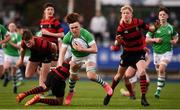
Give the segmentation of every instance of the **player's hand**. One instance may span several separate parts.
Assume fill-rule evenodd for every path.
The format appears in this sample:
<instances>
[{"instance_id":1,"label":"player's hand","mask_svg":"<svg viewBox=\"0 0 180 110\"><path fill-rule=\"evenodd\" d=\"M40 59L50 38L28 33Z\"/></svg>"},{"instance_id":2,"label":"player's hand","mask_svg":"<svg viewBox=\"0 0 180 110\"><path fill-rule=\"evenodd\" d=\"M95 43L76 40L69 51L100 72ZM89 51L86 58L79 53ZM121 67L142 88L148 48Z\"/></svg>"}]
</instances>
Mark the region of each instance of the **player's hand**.
<instances>
[{"instance_id":1,"label":"player's hand","mask_svg":"<svg viewBox=\"0 0 180 110\"><path fill-rule=\"evenodd\" d=\"M50 32L45 29L42 29L41 31L42 35L50 35Z\"/></svg>"},{"instance_id":2,"label":"player's hand","mask_svg":"<svg viewBox=\"0 0 180 110\"><path fill-rule=\"evenodd\" d=\"M83 47L78 43L76 41L75 44L73 46L74 49L78 51L83 51Z\"/></svg>"},{"instance_id":3,"label":"player's hand","mask_svg":"<svg viewBox=\"0 0 180 110\"><path fill-rule=\"evenodd\" d=\"M121 35L117 35L116 38L116 40L119 41L117 42L121 44L124 43L123 38Z\"/></svg>"},{"instance_id":4,"label":"player's hand","mask_svg":"<svg viewBox=\"0 0 180 110\"><path fill-rule=\"evenodd\" d=\"M4 43L0 46L2 46L2 48L6 48L6 44Z\"/></svg>"},{"instance_id":5,"label":"player's hand","mask_svg":"<svg viewBox=\"0 0 180 110\"><path fill-rule=\"evenodd\" d=\"M110 48L111 51L119 51L121 48L121 46L119 45L111 45Z\"/></svg>"},{"instance_id":6,"label":"player's hand","mask_svg":"<svg viewBox=\"0 0 180 110\"><path fill-rule=\"evenodd\" d=\"M160 38L154 38L154 42L157 43L161 43L162 41L162 39Z\"/></svg>"},{"instance_id":7,"label":"player's hand","mask_svg":"<svg viewBox=\"0 0 180 110\"><path fill-rule=\"evenodd\" d=\"M143 50L148 54L150 54L150 49L146 47L145 46Z\"/></svg>"},{"instance_id":8,"label":"player's hand","mask_svg":"<svg viewBox=\"0 0 180 110\"><path fill-rule=\"evenodd\" d=\"M175 40L170 40L170 42L173 46L174 45L178 42Z\"/></svg>"}]
</instances>

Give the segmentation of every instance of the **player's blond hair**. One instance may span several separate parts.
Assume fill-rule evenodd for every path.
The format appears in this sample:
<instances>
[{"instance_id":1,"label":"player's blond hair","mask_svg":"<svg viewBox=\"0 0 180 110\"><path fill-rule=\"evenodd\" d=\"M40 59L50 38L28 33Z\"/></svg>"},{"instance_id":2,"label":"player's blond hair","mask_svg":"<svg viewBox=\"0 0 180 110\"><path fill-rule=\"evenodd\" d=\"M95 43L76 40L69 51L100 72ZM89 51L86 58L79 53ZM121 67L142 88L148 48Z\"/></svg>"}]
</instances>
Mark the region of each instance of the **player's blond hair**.
<instances>
[{"instance_id":1,"label":"player's blond hair","mask_svg":"<svg viewBox=\"0 0 180 110\"><path fill-rule=\"evenodd\" d=\"M122 11L127 9L131 12L133 13L133 8L129 5L123 5L125 6L121 7L120 12L122 12Z\"/></svg>"}]
</instances>

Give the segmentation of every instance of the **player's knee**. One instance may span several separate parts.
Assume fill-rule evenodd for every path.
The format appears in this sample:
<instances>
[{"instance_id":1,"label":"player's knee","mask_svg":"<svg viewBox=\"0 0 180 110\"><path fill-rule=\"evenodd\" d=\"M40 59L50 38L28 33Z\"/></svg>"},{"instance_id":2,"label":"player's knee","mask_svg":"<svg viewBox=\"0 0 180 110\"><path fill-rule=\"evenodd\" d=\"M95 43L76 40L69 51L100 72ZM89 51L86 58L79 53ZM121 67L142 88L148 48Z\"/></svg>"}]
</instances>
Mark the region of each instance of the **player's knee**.
<instances>
[{"instance_id":1,"label":"player's knee","mask_svg":"<svg viewBox=\"0 0 180 110\"><path fill-rule=\"evenodd\" d=\"M78 75L76 74L71 74L70 77L71 80L76 81L79 79Z\"/></svg>"},{"instance_id":2,"label":"player's knee","mask_svg":"<svg viewBox=\"0 0 180 110\"><path fill-rule=\"evenodd\" d=\"M139 71L139 73L142 77L142 75L146 75L146 71L147 70L143 69Z\"/></svg>"},{"instance_id":3,"label":"player's knee","mask_svg":"<svg viewBox=\"0 0 180 110\"><path fill-rule=\"evenodd\" d=\"M25 73L25 77L28 79L31 78L32 75L28 73Z\"/></svg>"},{"instance_id":4,"label":"player's knee","mask_svg":"<svg viewBox=\"0 0 180 110\"><path fill-rule=\"evenodd\" d=\"M87 76L89 80L93 80L96 79L97 76L96 73L92 72L88 72L87 75Z\"/></svg>"}]
</instances>

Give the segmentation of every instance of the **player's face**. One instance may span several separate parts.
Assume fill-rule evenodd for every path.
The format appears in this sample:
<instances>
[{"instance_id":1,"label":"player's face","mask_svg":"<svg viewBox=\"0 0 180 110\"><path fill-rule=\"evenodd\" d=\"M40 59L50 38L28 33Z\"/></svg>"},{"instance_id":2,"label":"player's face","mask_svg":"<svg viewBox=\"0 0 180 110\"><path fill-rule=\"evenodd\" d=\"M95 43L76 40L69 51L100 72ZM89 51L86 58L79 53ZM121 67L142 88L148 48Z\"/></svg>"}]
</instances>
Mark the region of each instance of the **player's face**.
<instances>
[{"instance_id":1,"label":"player's face","mask_svg":"<svg viewBox=\"0 0 180 110\"><path fill-rule=\"evenodd\" d=\"M159 14L159 20L165 22L166 22L168 18L168 14L163 11L160 11Z\"/></svg>"},{"instance_id":2,"label":"player's face","mask_svg":"<svg viewBox=\"0 0 180 110\"><path fill-rule=\"evenodd\" d=\"M8 26L8 28L10 32L14 32L16 29L16 25L14 23L10 23Z\"/></svg>"},{"instance_id":3,"label":"player's face","mask_svg":"<svg viewBox=\"0 0 180 110\"><path fill-rule=\"evenodd\" d=\"M52 7L47 7L44 11L45 16L48 17L55 15L54 14L54 8Z\"/></svg>"},{"instance_id":4,"label":"player's face","mask_svg":"<svg viewBox=\"0 0 180 110\"><path fill-rule=\"evenodd\" d=\"M69 24L70 31L71 31L74 37L79 37L80 35L80 23L78 22L73 23Z\"/></svg>"},{"instance_id":5,"label":"player's face","mask_svg":"<svg viewBox=\"0 0 180 110\"><path fill-rule=\"evenodd\" d=\"M33 38L27 41L24 41L26 46L29 48L31 48L34 44Z\"/></svg>"},{"instance_id":6,"label":"player's face","mask_svg":"<svg viewBox=\"0 0 180 110\"><path fill-rule=\"evenodd\" d=\"M126 23L129 23L131 21L132 17L132 13L129 9L126 9L122 10L121 16L123 21Z\"/></svg>"}]
</instances>

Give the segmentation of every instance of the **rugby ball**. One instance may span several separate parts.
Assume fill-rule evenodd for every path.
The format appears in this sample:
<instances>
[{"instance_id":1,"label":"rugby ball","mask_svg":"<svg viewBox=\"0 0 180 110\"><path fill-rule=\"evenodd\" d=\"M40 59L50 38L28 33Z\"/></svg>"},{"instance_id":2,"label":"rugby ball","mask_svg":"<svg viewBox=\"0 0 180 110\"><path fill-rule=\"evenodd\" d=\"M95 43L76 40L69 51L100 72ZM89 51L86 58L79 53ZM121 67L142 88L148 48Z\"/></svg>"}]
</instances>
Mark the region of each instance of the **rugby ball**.
<instances>
[{"instance_id":1,"label":"rugby ball","mask_svg":"<svg viewBox=\"0 0 180 110\"><path fill-rule=\"evenodd\" d=\"M76 48L73 46L78 45L79 45L83 48L88 48L88 44L85 42L87 41L85 41L81 38L73 38L72 43L73 48Z\"/></svg>"}]
</instances>

